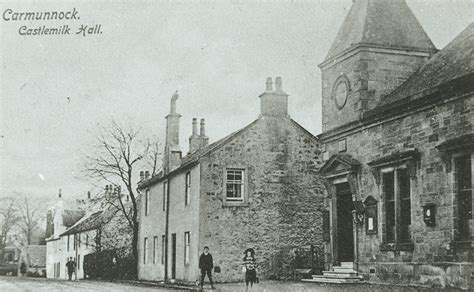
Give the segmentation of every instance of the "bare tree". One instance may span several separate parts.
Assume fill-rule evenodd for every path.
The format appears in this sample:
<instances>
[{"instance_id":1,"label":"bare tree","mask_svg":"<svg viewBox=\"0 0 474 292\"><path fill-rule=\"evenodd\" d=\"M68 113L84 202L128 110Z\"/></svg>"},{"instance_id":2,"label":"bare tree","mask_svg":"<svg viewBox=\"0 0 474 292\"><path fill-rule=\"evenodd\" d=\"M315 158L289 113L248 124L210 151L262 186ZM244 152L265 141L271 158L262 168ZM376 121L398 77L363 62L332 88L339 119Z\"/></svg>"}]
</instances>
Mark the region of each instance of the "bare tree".
<instances>
[{"instance_id":1,"label":"bare tree","mask_svg":"<svg viewBox=\"0 0 474 292\"><path fill-rule=\"evenodd\" d=\"M18 211L16 208L14 201L10 198L3 198L1 204L2 206L0 210L1 222L1 236L2 236L1 240L0 245L6 245L8 236L9 233L16 224L18 219Z\"/></svg>"},{"instance_id":2,"label":"bare tree","mask_svg":"<svg viewBox=\"0 0 474 292\"><path fill-rule=\"evenodd\" d=\"M86 155L83 167L83 171L90 177L101 182L105 181L114 185L114 190L109 190L103 197L107 203L119 209L124 215L133 231L132 242L132 253L136 264L138 257L138 191L135 189L138 181L136 178L141 167L151 167L154 174L158 166L159 149L157 140L153 141L142 136L141 130L131 126L125 127L121 126L113 119L109 126L101 128L93 148L92 154ZM131 203L126 203L123 199L123 195L127 195ZM124 185L125 189L122 191L119 185Z\"/></svg>"},{"instance_id":3,"label":"bare tree","mask_svg":"<svg viewBox=\"0 0 474 292\"><path fill-rule=\"evenodd\" d=\"M18 225L22 234L24 235L27 244L30 245L32 242L35 232L39 225L40 221L43 217L42 210L38 205L33 203L26 197L21 197L16 202L16 206L18 210L19 218Z\"/></svg>"},{"instance_id":4,"label":"bare tree","mask_svg":"<svg viewBox=\"0 0 474 292\"><path fill-rule=\"evenodd\" d=\"M0 210L1 229L0 248L0 262L3 262L4 249L7 244L9 237L10 232L14 228L17 223L18 219L18 212L15 205L14 201L10 198L2 198L0 202L1 207Z\"/></svg>"},{"instance_id":5,"label":"bare tree","mask_svg":"<svg viewBox=\"0 0 474 292\"><path fill-rule=\"evenodd\" d=\"M152 139L147 142L146 142L149 146L150 148L147 155L146 160L147 165L151 170L151 176L154 176L158 174L158 171L161 165L162 151L161 153L162 145L157 137L153 137Z\"/></svg>"}]
</instances>

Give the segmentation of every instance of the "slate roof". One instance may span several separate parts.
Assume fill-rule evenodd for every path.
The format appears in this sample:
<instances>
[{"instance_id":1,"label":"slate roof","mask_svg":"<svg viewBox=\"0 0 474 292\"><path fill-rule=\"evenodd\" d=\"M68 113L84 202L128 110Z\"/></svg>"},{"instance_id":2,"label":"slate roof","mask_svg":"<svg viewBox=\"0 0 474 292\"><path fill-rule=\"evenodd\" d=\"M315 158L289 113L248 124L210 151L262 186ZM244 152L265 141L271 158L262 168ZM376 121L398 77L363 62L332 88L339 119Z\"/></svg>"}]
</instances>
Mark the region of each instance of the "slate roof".
<instances>
[{"instance_id":1,"label":"slate roof","mask_svg":"<svg viewBox=\"0 0 474 292\"><path fill-rule=\"evenodd\" d=\"M186 168L195 164L199 162L199 159L224 145L238 135L243 132L257 123L258 119L252 122L246 126L236 131L235 131L221 139L214 142L205 147L201 148L194 152L189 154L182 158L181 165L176 169L170 172L170 174L177 173ZM141 189L149 186L154 184L159 181L164 177L162 171L159 174L145 181L139 183L138 187ZM292 119L290 119L290 122L301 130L315 139L319 139L312 134L302 126Z\"/></svg>"},{"instance_id":2,"label":"slate roof","mask_svg":"<svg viewBox=\"0 0 474 292\"><path fill-rule=\"evenodd\" d=\"M85 211L77 210L64 210L64 211L62 215L63 225L66 227L70 227L73 225L78 221L85 215Z\"/></svg>"},{"instance_id":3,"label":"slate roof","mask_svg":"<svg viewBox=\"0 0 474 292\"><path fill-rule=\"evenodd\" d=\"M187 155L182 158L180 166L176 169L170 172L170 174L178 172L198 162L200 158L220 147L236 136L244 131L253 125L258 121L256 120L246 126L236 131L215 142L212 143L207 146ZM160 172L158 175L153 177L148 180L139 183L138 188L144 188L149 186L159 181L163 178L163 174Z\"/></svg>"},{"instance_id":4,"label":"slate roof","mask_svg":"<svg viewBox=\"0 0 474 292\"><path fill-rule=\"evenodd\" d=\"M90 230L94 230L107 223L114 217L118 210L114 208L110 207L105 210L102 210L91 214L83 218L70 228L60 235L62 236L65 235L74 234Z\"/></svg>"},{"instance_id":5,"label":"slate roof","mask_svg":"<svg viewBox=\"0 0 474 292\"><path fill-rule=\"evenodd\" d=\"M442 85L457 79L474 74L474 23L472 23L443 49L436 54L406 81L402 85L386 96L382 98L379 107L408 97L412 100L422 97L437 90ZM471 83L474 83L474 75L471 79Z\"/></svg>"},{"instance_id":6,"label":"slate roof","mask_svg":"<svg viewBox=\"0 0 474 292\"><path fill-rule=\"evenodd\" d=\"M355 0L329 51L325 61L330 59L345 51L361 45L365 45L385 47L400 48L431 52L436 50L434 45L404 0Z\"/></svg>"}]
</instances>

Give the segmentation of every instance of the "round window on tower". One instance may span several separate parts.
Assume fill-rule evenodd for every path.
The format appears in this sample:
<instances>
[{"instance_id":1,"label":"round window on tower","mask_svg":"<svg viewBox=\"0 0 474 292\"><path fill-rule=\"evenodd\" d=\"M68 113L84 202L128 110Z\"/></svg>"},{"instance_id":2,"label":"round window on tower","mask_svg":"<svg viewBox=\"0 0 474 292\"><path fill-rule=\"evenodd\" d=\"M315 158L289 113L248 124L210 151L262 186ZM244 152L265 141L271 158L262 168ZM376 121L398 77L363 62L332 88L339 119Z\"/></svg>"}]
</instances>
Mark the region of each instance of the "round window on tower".
<instances>
[{"instance_id":1,"label":"round window on tower","mask_svg":"<svg viewBox=\"0 0 474 292\"><path fill-rule=\"evenodd\" d=\"M333 89L333 98L338 109L342 109L345 105L347 101L349 93L349 82L346 77L343 75L336 80L335 85Z\"/></svg>"}]
</instances>

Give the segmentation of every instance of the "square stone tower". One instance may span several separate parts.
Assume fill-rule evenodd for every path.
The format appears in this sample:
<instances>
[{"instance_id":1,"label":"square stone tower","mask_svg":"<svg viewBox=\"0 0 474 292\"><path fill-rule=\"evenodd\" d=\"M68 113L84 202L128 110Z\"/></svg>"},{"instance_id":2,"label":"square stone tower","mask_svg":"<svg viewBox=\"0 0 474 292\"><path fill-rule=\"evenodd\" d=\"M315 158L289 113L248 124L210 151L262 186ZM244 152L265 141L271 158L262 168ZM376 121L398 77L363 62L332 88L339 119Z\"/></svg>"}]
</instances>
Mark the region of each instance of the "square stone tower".
<instances>
[{"instance_id":1,"label":"square stone tower","mask_svg":"<svg viewBox=\"0 0 474 292\"><path fill-rule=\"evenodd\" d=\"M434 54L437 50L404 0L355 0L324 62L319 65L322 71L322 84L323 132L330 130L347 123L355 121L362 117L365 111L373 109L383 96L391 92L400 85Z\"/></svg>"}]
</instances>

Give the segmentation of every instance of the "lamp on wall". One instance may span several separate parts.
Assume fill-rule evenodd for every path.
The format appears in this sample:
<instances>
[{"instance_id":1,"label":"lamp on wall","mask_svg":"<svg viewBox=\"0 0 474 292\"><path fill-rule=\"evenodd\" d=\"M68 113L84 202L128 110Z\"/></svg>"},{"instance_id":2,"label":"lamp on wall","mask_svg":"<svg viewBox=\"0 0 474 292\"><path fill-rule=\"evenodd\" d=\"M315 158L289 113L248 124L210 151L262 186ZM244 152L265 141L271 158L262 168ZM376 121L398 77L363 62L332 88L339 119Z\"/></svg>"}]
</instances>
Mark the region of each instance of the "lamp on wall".
<instances>
[{"instance_id":1,"label":"lamp on wall","mask_svg":"<svg viewBox=\"0 0 474 292\"><path fill-rule=\"evenodd\" d=\"M353 214L353 222L356 224L362 224L364 219L365 209L364 204L360 201L356 200L358 201L353 201L354 209L352 212Z\"/></svg>"},{"instance_id":2,"label":"lamp on wall","mask_svg":"<svg viewBox=\"0 0 474 292\"><path fill-rule=\"evenodd\" d=\"M426 225L431 227L436 225L435 222L436 205L434 204L425 204L427 205L423 206L423 221L424 221Z\"/></svg>"}]
</instances>

